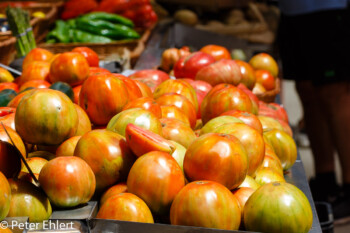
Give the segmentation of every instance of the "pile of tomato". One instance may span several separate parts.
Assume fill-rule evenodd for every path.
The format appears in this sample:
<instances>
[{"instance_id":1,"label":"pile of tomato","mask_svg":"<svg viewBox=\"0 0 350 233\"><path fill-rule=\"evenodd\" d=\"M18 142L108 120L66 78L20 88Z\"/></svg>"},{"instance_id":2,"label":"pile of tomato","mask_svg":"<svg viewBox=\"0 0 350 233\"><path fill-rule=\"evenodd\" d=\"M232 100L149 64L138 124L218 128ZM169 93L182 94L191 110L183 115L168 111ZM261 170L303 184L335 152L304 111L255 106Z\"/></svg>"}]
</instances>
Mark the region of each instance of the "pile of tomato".
<instances>
[{"instance_id":1,"label":"pile of tomato","mask_svg":"<svg viewBox=\"0 0 350 233\"><path fill-rule=\"evenodd\" d=\"M308 200L298 188L286 182L283 175L293 166L297 156L296 146L288 122L288 116L283 106L275 103L266 103L258 99L254 93L273 89L278 75L278 67L275 60L266 53L257 54L248 61L233 60L225 47L210 44L193 53L186 47L180 49L172 48L164 51L159 69L137 71L129 76L112 73L98 66L98 55L88 48L77 48L72 51L56 54L38 48L31 51L24 60L22 75L12 82L0 82L0 88L11 88L18 94L0 109L0 139L5 142L0 143L0 220L6 217L29 216L30 222L39 222L49 218L53 209L76 207L93 199L100 200L97 218L152 223L157 222L161 223L233 230L242 229L250 231L271 232L308 232L312 224L312 211ZM16 156L12 144L16 145L20 153L24 156L35 177L31 176L29 172ZM61 82L55 90L52 86L57 82Z\"/></svg>"}]
</instances>

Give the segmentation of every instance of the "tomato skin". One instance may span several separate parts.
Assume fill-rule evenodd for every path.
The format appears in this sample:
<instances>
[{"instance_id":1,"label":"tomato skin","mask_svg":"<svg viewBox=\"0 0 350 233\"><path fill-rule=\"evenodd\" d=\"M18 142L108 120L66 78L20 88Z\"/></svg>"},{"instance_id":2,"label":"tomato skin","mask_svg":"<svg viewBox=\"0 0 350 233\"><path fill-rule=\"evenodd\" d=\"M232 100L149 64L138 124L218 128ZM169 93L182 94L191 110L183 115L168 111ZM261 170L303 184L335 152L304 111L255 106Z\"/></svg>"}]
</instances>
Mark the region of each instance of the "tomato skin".
<instances>
[{"instance_id":1,"label":"tomato skin","mask_svg":"<svg viewBox=\"0 0 350 233\"><path fill-rule=\"evenodd\" d=\"M161 118L160 120L162 127L162 134L164 138L170 140L175 141L182 145L186 148L196 139L196 136L194 132L191 128L191 127L179 120L174 118Z\"/></svg>"},{"instance_id":2,"label":"tomato skin","mask_svg":"<svg viewBox=\"0 0 350 233\"><path fill-rule=\"evenodd\" d=\"M174 74L176 78L184 78L195 79L195 77L197 73L200 69L209 65L215 62L216 61L214 57L206 53L204 53L199 51L193 53L188 56L180 58L175 64L174 67Z\"/></svg>"},{"instance_id":3,"label":"tomato skin","mask_svg":"<svg viewBox=\"0 0 350 233\"><path fill-rule=\"evenodd\" d=\"M0 122L1 122L6 126L10 127L11 129L15 130L15 124L14 120L16 109L17 108L11 107L0 107Z\"/></svg>"},{"instance_id":4,"label":"tomato skin","mask_svg":"<svg viewBox=\"0 0 350 233\"><path fill-rule=\"evenodd\" d=\"M50 63L41 61L36 61L27 65L25 69L23 70L22 74L19 79L18 85L20 85L20 86L24 83L30 80L42 80L49 81L50 65Z\"/></svg>"},{"instance_id":5,"label":"tomato skin","mask_svg":"<svg viewBox=\"0 0 350 233\"><path fill-rule=\"evenodd\" d=\"M44 80L30 80L28 81L27 81L21 85L19 91L21 92L28 88L41 88L46 89L44 88L49 88L51 84L48 82Z\"/></svg>"},{"instance_id":6,"label":"tomato skin","mask_svg":"<svg viewBox=\"0 0 350 233\"><path fill-rule=\"evenodd\" d=\"M251 100L249 96L241 90L233 85L227 84L219 84L212 88L208 93L204 99L201 106L201 112L202 120L204 124L213 118L218 116L223 113L230 110L235 110L235 109L243 111L252 112L253 108Z\"/></svg>"},{"instance_id":7,"label":"tomato skin","mask_svg":"<svg viewBox=\"0 0 350 233\"><path fill-rule=\"evenodd\" d=\"M52 62L50 68L50 80L52 84L58 81L66 82L72 86L78 85L83 83L85 79L87 79L89 75L89 65L87 61L83 55L79 53L73 52L64 52L55 58Z\"/></svg>"},{"instance_id":8,"label":"tomato skin","mask_svg":"<svg viewBox=\"0 0 350 233\"><path fill-rule=\"evenodd\" d=\"M161 108L162 114L162 118L167 118L176 119L181 121L187 125L191 127L191 124L188 117L187 116L182 110L177 107L173 105L162 105Z\"/></svg>"},{"instance_id":9,"label":"tomato skin","mask_svg":"<svg viewBox=\"0 0 350 233\"><path fill-rule=\"evenodd\" d=\"M11 82L3 82L1 83L0 84L0 92L5 89L11 89L17 92L17 93L19 92L19 88L17 83Z\"/></svg>"},{"instance_id":10,"label":"tomato skin","mask_svg":"<svg viewBox=\"0 0 350 233\"><path fill-rule=\"evenodd\" d=\"M255 72L252 66L248 63L241 60L235 60L235 62L239 65L241 74L241 78L240 83L244 84L249 90L251 90L253 89L256 82L256 79Z\"/></svg>"},{"instance_id":11,"label":"tomato skin","mask_svg":"<svg viewBox=\"0 0 350 233\"><path fill-rule=\"evenodd\" d=\"M96 192L101 192L126 177L135 159L128 146L124 137L116 133L102 129L93 130L83 135L77 144L73 155L82 158L91 167L96 179Z\"/></svg>"},{"instance_id":12,"label":"tomato skin","mask_svg":"<svg viewBox=\"0 0 350 233\"><path fill-rule=\"evenodd\" d=\"M73 89L74 95L74 101L73 101L74 103L79 105L79 97L82 85L77 85L79 86L75 86Z\"/></svg>"},{"instance_id":13,"label":"tomato skin","mask_svg":"<svg viewBox=\"0 0 350 233\"><path fill-rule=\"evenodd\" d=\"M288 115L286 111L283 106L276 103L264 103L263 101L259 101L259 115L261 115L268 116L273 118L278 119L287 123L289 122Z\"/></svg>"},{"instance_id":14,"label":"tomato skin","mask_svg":"<svg viewBox=\"0 0 350 233\"><path fill-rule=\"evenodd\" d=\"M0 126L0 140L3 141L7 142L11 144L13 144L12 143L7 134L11 135L10 136L11 138L17 148L23 156L25 159L26 155L26 148L21 138L17 132L8 126L6 126L5 124L5 129L4 128L4 127ZM5 130L6 129L6 130L8 132L6 134Z\"/></svg>"},{"instance_id":15,"label":"tomato skin","mask_svg":"<svg viewBox=\"0 0 350 233\"><path fill-rule=\"evenodd\" d=\"M189 47L185 46L179 49L175 48L170 48L165 50L162 54L160 68L166 72L170 72L173 68L174 64L182 57L184 57L190 55L191 51L190 53Z\"/></svg>"},{"instance_id":16,"label":"tomato skin","mask_svg":"<svg viewBox=\"0 0 350 233\"><path fill-rule=\"evenodd\" d=\"M139 88L141 92L143 97L148 97L153 98L153 94L151 88L149 87L144 83L139 80L137 80L135 79L134 81Z\"/></svg>"},{"instance_id":17,"label":"tomato skin","mask_svg":"<svg viewBox=\"0 0 350 233\"><path fill-rule=\"evenodd\" d=\"M86 59L90 67L98 67L99 65L99 58L97 53L91 49L87 47L76 47L71 51L73 52L77 52L83 55Z\"/></svg>"},{"instance_id":18,"label":"tomato skin","mask_svg":"<svg viewBox=\"0 0 350 233\"><path fill-rule=\"evenodd\" d=\"M148 97L142 97L140 98L139 98L129 102L128 104L124 106L123 111L128 109L135 108L142 108L151 112L160 119L162 116L160 105L152 98Z\"/></svg>"},{"instance_id":19,"label":"tomato skin","mask_svg":"<svg viewBox=\"0 0 350 233\"><path fill-rule=\"evenodd\" d=\"M141 127L145 129L160 135L162 135L162 129L161 124L159 120L152 112L139 108L131 108L133 109L128 109L123 111L116 115L108 122L107 129L111 131L115 132L123 136L125 136L125 130L128 124L131 123Z\"/></svg>"},{"instance_id":20,"label":"tomato skin","mask_svg":"<svg viewBox=\"0 0 350 233\"><path fill-rule=\"evenodd\" d=\"M243 182L248 170L248 159L246 151L240 141L234 136L226 134L209 133L197 138L188 148L184 160L184 170L186 177L189 181L205 180L209 180L217 182L223 185L229 189L233 189L239 186Z\"/></svg>"},{"instance_id":21,"label":"tomato skin","mask_svg":"<svg viewBox=\"0 0 350 233\"><path fill-rule=\"evenodd\" d=\"M10 209L11 190L10 187L9 183L7 179L1 171L0 173L0 221L1 221L7 216Z\"/></svg>"},{"instance_id":22,"label":"tomato skin","mask_svg":"<svg viewBox=\"0 0 350 233\"><path fill-rule=\"evenodd\" d=\"M278 65L275 59L270 55L266 53L260 53L255 55L249 60L249 64L256 70L261 69L269 71L274 77L277 77L279 70Z\"/></svg>"},{"instance_id":23,"label":"tomato skin","mask_svg":"<svg viewBox=\"0 0 350 233\"><path fill-rule=\"evenodd\" d=\"M179 94L175 93L165 93L156 99L157 102L160 106L173 105L175 106L184 112L188 119L190 124L191 128L194 129L196 125L196 112L195 108L191 102L185 97Z\"/></svg>"},{"instance_id":24,"label":"tomato skin","mask_svg":"<svg viewBox=\"0 0 350 233\"><path fill-rule=\"evenodd\" d=\"M154 223L153 217L151 212L149 208L144 201L135 195L131 193L119 193L109 198L105 202L101 207L96 217L103 219L111 219L125 221L139 222L150 223Z\"/></svg>"},{"instance_id":25,"label":"tomato skin","mask_svg":"<svg viewBox=\"0 0 350 233\"><path fill-rule=\"evenodd\" d=\"M255 115L251 113L237 110L231 110L221 114L220 116L232 116L237 118L241 120L246 124L255 129L261 134L263 133L262 125L258 117Z\"/></svg>"},{"instance_id":26,"label":"tomato skin","mask_svg":"<svg viewBox=\"0 0 350 233\"><path fill-rule=\"evenodd\" d=\"M246 203L244 209L244 223L245 227L248 231L265 232L295 232L306 233L311 229L313 216L310 204L307 198L303 192L293 185L285 182L274 182L262 186L252 194Z\"/></svg>"},{"instance_id":27,"label":"tomato skin","mask_svg":"<svg viewBox=\"0 0 350 233\"><path fill-rule=\"evenodd\" d=\"M228 230L238 230L241 219L241 211L237 200L227 188L220 184L212 181L196 181L188 184L181 190L175 198L170 210L170 220L172 225L181 225L214 228Z\"/></svg>"},{"instance_id":28,"label":"tomato skin","mask_svg":"<svg viewBox=\"0 0 350 233\"><path fill-rule=\"evenodd\" d=\"M257 183L254 178L250 177L252 176L247 175L243 182L239 187L239 188L246 187L253 188L251 189L257 190L260 186L261 185Z\"/></svg>"},{"instance_id":29,"label":"tomato skin","mask_svg":"<svg viewBox=\"0 0 350 233\"><path fill-rule=\"evenodd\" d=\"M17 107L15 118L15 126L18 133L22 138L25 141L32 144L56 145L73 136L76 132L78 124L78 115L72 102L66 95L59 91L48 89L35 89L22 97L22 99Z\"/></svg>"},{"instance_id":30,"label":"tomato skin","mask_svg":"<svg viewBox=\"0 0 350 233\"><path fill-rule=\"evenodd\" d=\"M88 115L92 123L96 125L106 125L110 121L112 117L121 112L124 106L128 103L129 99L127 88L122 80L115 78L115 76L111 74L101 74L99 75L91 76L84 82L80 91L79 98L79 104L84 110Z\"/></svg>"},{"instance_id":31,"label":"tomato skin","mask_svg":"<svg viewBox=\"0 0 350 233\"><path fill-rule=\"evenodd\" d=\"M39 48L34 48L26 55L23 61L23 63L22 65L23 69L26 69L27 65L33 62L34 61L41 61L50 62L54 55L49 51L45 49Z\"/></svg>"},{"instance_id":32,"label":"tomato skin","mask_svg":"<svg viewBox=\"0 0 350 233\"><path fill-rule=\"evenodd\" d=\"M101 197L100 202L100 206L102 206L109 198L114 196L120 193L126 193L127 191L127 186L125 182L121 182L115 185L114 185L106 190Z\"/></svg>"},{"instance_id":33,"label":"tomato skin","mask_svg":"<svg viewBox=\"0 0 350 233\"><path fill-rule=\"evenodd\" d=\"M275 88L275 79L274 77L269 71L265 70L256 70L255 73L256 78L256 82L261 84L266 90L267 91L274 90Z\"/></svg>"},{"instance_id":34,"label":"tomato skin","mask_svg":"<svg viewBox=\"0 0 350 233\"><path fill-rule=\"evenodd\" d=\"M81 136L88 132L92 130L92 127L91 122L87 114L86 113L79 105L75 104L74 105L74 106L77 112L78 118L79 119L77 128L76 132L74 136Z\"/></svg>"},{"instance_id":35,"label":"tomato skin","mask_svg":"<svg viewBox=\"0 0 350 233\"><path fill-rule=\"evenodd\" d=\"M58 157L51 160L43 166L39 175L39 181L41 186L53 204L59 207L73 207L88 202L92 197L95 191L96 183L95 175L89 165L85 161L78 157L74 156L68 156L66 157Z\"/></svg>"},{"instance_id":36,"label":"tomato skin","mask_svg":"<svg viewBox=\"0 0 350 233\"><path fill-rule=\"evenodd\" d=\"M157 70L145 69L147 70L141 70L129 75L129 79L130 78L134 80L137 80L145 84L153 91L154 91L157 86L163 82L169 79L170 79L169 75L163 71Z\"/></svg>"},{"instance_id":37,"label":"tomato skin","mask_svg":"<svg viewBox=\"0 0 350 233\"><path fill-rule=\"evenodd\" d=\"M74 136L64 141L56 150L55 156L57 157L68 156L72 156L74 155L74 151L77 144L81 137L82 136Z\"/></svg>"},{"instance_id":38,"label":"tomato skin","mask_svg":"<svg viewBox=\"0 0 350 233\"><path fill-rule=\"evenodd\" d=\"M242 216L241 221L244 225L243 220L244 217L243 214L245 204L249 198L255 191L255 189L247 187L241 187L232 191L233 195L235 196L238 201L239 202Z\"/></svg>"},{"instance_id":39,"label":"tomato skin","mask_svg":"<svg viewBox=\"0 0 350 233\"><path fill-rule=\"evenodd\" d=\"M113 74L115 77L123 81L127 89L129 97L129 101L135 100L142 97L142 93L138 86L135 82L135 81L123 75L119 74Z\"/></svg>"},{"instance_id":40,"label":"tomato skin","mask_svg":"<svg viewBox=\"0 0 350 233\"><path fill-rule=\"evenodd\" d=\"M181 169L177 162L171 155L164 152L153 151L138 158L131 169L127 181L128 191L143 199L152 211L154 213L158 215L167 215L169 212L171 204L177 194L185 185L185 178Z\"/></svg>"},{"instance_id":41,"label":"tomato skin","mask_svg":"<svg viewBox=\"0 0 350 233\"><path fill-rule=\"evenodd\" d=\"M223 59L231 59L231 55L229 51L224 47L219 45L211 44L209 45L207 45L201 48L200 51L208 54L214 57L216 61Z\"/></svg>"}]
</instances>

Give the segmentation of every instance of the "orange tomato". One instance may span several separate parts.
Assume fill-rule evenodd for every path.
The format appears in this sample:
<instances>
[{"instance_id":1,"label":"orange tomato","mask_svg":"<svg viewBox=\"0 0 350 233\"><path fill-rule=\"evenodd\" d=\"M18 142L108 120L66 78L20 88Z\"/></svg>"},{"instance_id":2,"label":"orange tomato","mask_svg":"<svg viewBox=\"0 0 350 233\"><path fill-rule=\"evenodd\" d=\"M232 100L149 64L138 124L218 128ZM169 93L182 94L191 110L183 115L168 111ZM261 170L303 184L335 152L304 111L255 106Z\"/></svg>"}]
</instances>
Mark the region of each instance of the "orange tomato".
<instances>
[{"instance_id":1,"label":"orange tomato","mask_svg":"<svg viewBox=\"0 0 350 233\"><path fill-rule=\"evenodd\" d=\"M257 83L260 83L267 91L275 89L275 79L274 77L269 71L265 70L256 70L255 73Z\"/></svg>"},{"instance_id":2,"label":"orange tomato","mask_svg":"<svg viewBox=\"0 0 350 233\"><path fill-rule=\"evenodd\" d=\"M210 44L212 45L207 45L201 48L200 51L208 54L214 57L216 61L223 59L231 59L231 57L230 53L226 48L222 46L216 45Z\"/></svg>"}]
</instances>

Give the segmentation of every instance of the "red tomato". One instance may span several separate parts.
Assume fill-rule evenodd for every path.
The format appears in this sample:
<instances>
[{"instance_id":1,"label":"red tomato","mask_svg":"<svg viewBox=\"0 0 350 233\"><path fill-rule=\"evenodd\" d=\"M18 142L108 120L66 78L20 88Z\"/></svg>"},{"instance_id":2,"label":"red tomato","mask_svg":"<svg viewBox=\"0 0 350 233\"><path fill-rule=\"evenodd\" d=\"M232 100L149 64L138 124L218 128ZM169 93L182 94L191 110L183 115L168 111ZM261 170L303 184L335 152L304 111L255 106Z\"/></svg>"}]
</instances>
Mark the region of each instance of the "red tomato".
<instances>
[{"instance_id":1,"label":"red tomato","mask_svg":"<svg viewBox=\"0 0 350 233\"><path fill-rule=\"evenodd\" d=\"M127 186L125 182L121 182L111 187L105 191L101 197L100 202L100 206L101 206L105 203L107 199L121 193L126 193L127 191Z\"/></svg>"},{"instance_id":2,"label":"red tomato","mask_svg":"<svg viewBox=\"0 0 350 233\"><path fill-rule=\"evenodd\" d=\"M1 188L0 194L1 192L0 199L0 220L3 220L8 214L10 208L10 204L11 192L10 186L7 179L1 171L0 174L0 190ZM2 226L1 228L3 229Z\"/></svg>"},{"instance_id":3,"label":"red tomato","mask_svg":"<svg viewBox=\"0 0 350 233\"><path fill-rule=\"evenodd\" d=\"M90 67L98 67L99 65L99 58L97 53L93 50L87 47L76 47L71 51L73 52L77 52L82 54L86 59Z\"/></svg>"},{"instance_id":4,"label":"red tomato","mask_svg":"<svg viewBox=\"0 0 350 233\"><path fill-rule=\"evenodd\" d=\"M283 106L276 103L266 103L262 101L259 101L259 115L269 116L270 117L284 121L286 123L288 123L288 115L286 111L283 107Z\"/></svg>"},{"instance_id":5,"label":"red tomato","mask_svg":"<svg viewBox=\"0 0 350 233\"><path fill-rule=\"evenodd\" d=\"M34 91L34 89L30 89L28 90L20 92L15 98L14 98L8 103L7 107L10 107L17 108L17 107L19 103L25 95L31 92L32 91Z\"/></svg>"},{"instance_id":6,"label":"red tomato","mask_svg":"<svg viewBox=\"0 0 350 233\"><path fill-rule=\"evenodd\" d=\"M153 151L138 158L131 169L127 181L128 191L143 199L152 211L156 214L167 215L169 212L171 204L178 193L185 185L185 178L181 169L177 162L171 155L164 152Z\"/></svg>"},{"instance_id":7,"label":"red tomato","mask_svg":"<svg viewBox=\"0 0 350 233\"><path fill-rule=\"evenodd\" d=\"M96 217L102 219L111 219L123 221L139 222L150 223L154 223L153 217L151 212L149 208L144 201L137 196L131 193L120 193L115 195L114 195L107 199L98 212Z\"/></svg>"},{"instance_id":8,"label":"red tomato","mask_svg":"<svg viewBox=\"0 0 350 233\"><path fill-rule=\"evenodd\" d=\"M253 106L250 97L244 92L238 88L232 85L228 84L219 84L209 91L205 98L203 100L201 107L201 114L203 123L207 122L211 119L218 116L223 113L227 111L236 109L242 111L253 112Z\"/></svg>"},{"instance_id":9,"label":"red tomato","mask_svg":"<svg viewBox=\"0 0 350 233\"><path fill-rule=\"evenodd\" d=\"M18 85L20 85L20 86L26 82L32 80L42 80L49 81L50 65L50 63L41 61L34 61L26 66L26 67L23 71L21 76L19 79Z\"/></svg>"},{"instance_id":10,"label":"red tomato","mask_svg":"<svg viewBox=\"0 0 350 233\"><path fill-rule=\"evenodd\" d=\"M54 55L49 51L45 49L39 48L34 48L27 54L23 61L22 68L23 66L23 70L25 69L27 65L34 61L42 61L49 62L52 58Z\"/></svg>"},{"instance_id":11,"label":"red tomato","mask_svg":"<svg viewBox=\"0 0 350 233\"><path fill-rule=\"evenodd\" d=\"M96 192L98 193L103 191L126 177L135 158L128 147L125 138L118 134L104 129L99 130L93 130L83 135L76 146L74 153L74 155L83 159L91 168L96 177Z\"/></svg>"},{"instance_id":12,"label":"red tomato","mask_svg":"<svg viewBox=\"0 0 350 233\"><path fill-rule=\"evenodd\" d=\"M142 93L137 84L131 79L120 74L113 74L115 77L123 81L127 89L129 98L129 101L131 101L139 98L142 97Z\"/></svg>"},{"instance_id":13,"label":"red tomato","mask_svg":"<svg viewBox=\"0 0 350 233\"><path fill-rule=\"evenodd\" d=\"M261 69L269 71L274 77L277 77L279 70L278 65L275 59L270 55L266 53L260 53L255 55L249 60L249 64L256 70Z\"/></svg>"},{"instance_id":14,"label":"red tomato","mask_svg":"<svg viewBox=\"0 0 350 233\"><path fill-rule=\"evenodd\" d=\"M196 226L199 227L215 228L227 230L238 230L241 220L241 212L239 204L237 200L227 188L220 184L212 181L197 181L188 184L182 189L176 197L171 207L170 216L171 224L176 225Z\"/></svg>"},{"instance_id":15,"label":"red tomato","mask_svg":"<svg viewBox=\"0 0 350 233\"><path fill-rule=\"evenodd\" d=\"M313 221L313 213L309 201L303 192L294 185L284 182L274 182L263 186L253 193L245 204L244 213L244 225L247 231L262 232L294 232L307 233L311 229Z\"/></svg>"},{"instance_id":16,"label":"red tomato","mask_svg":"<svg viewBox=\"0 0 350 233\"><path fill-rule=\"evenodd\" d=\"M96 183L95 175L89 165L85 161L78 157L74 156L69 156L65 157L58 157L51 160L43 167L40 173L39 178L40 185L49 198L51 203L58 207L72 207L86 203L91 199L95 191Z\"/></svg>"},{"instance_id":17,"label":"red tomato","mask_svg":"<svg viewBox=\"0 0 350 233\"><path fill-rule=\"evenodd\" d=\"M197 120L195 107L193 105L187 98L179 94L175 93L165 93L158 98L156 99L157 103L161 106L168 105L173 105L177 107L184 112L186 116L187 116L190 123L191 128L194 129L196 125L196 120Z\"/></svg>"},{"instance_id":18,"label":"red tomato","mask_svg":"<svg viewBox=\"0 0 350 233\"><path fill-rule=\"evenodd\" d=\"M111 73L110 71L104 68L98 67L89 67L89 76L100 74Z\"/></svg>"},{"instance_id":19,"label":"red tomato","mask_svg":"<svg viewBox=\"0 0 350 233\"><path fill-rule=\"evenodd\" d=\"M161 108L162 114L162 118L171 118L176 119L181 121L187 125L191 127L191 125L189 119L185 113L180 109L177 107L173 105L162 105Z\"/></svg>"},{"instance_id":20,"label":"red tomato","mask_svg":"<svg viewBox=\"0 0 350 233\"><path fill-rule=\"evenodd\" d=\"M252 90L256 82L255 72L252 66L248 63L241 60L235 60L235 62L239 65L241 74L241 78L240 83L244 84L248 89Z\"/></svg>"},{"instance_id":21,"label":"red tomato","mask_svg":"<svg viewBox=\"0 0 350 233\"><path fill-rule=\"evenodd\" d=\"M211 44L212 45L207 45L201 48L199 51L206 53L214 57L216 61L223 59L231 59L231 55L229 51L224 47L219 45L215 45Z\"/></svg>"},{"instance_id":22,"label":"red tomato","mask_svg":"<svg viewBox=\"0 0 350 233\"><path fill-rule=\"evenodd\" d=\"M13 107L0 107L0 122L1 122L6 126L10 127L11 129L15 130L15 123L14 121L16 109Z\"/></svg>"},{"instance_id":23,"label":"red tomato","mask_svg":"<svg viewBox=\"0 0 350 233\"><path fill-rule=\"evenodd\" d=\"M269 71L265 70L256 70L255 73L256 78L256 82L262 84L262 85L267 91L274 90L275 88L275 78Z\"/></svg>"},{"instance_id":24,"label":"red tomato","mask_svg":"<svg viewBox=\"0 0 350 233\"><path fill-rule=\"evenodd\" d=\"M8 126L5 125L5 128L1 126L0 127L0 140L3 141L7 142L11 144L13 144L12 143L7 134L9 134L12 140L24 158L27 156L26 153L26 148L22 140L22 139L17 132ZM7 130L7 133L6 134L5 129Z\"/></svg>"},{"instance_id":25,"label":"red tomato","mask_svg":"<svg viewBox=\"0 0 350 233\"><path fill-rule=\"evenodd\" d=\"M44 80L30 80L26 82L21 85L19 91L21 92L30 87L35 88L45 88L43 89L49 88L51 84L48 82Z\"/></svg>"},{"instance_id":26,"label":"red tomato","mask_svg":"<svg viewBox=\"0 0 350 233\"><path fill-rule=\"evenodd\" d=\"M84 110L88 115L92 123L96 125L106 125L111 119L115 115L122 111L123 107L127 104L129 100L128 91L125 84L122 80L118 79L112 74L99 74L101 75L90 76L83 84L80 92L79 99L79 104Z\"/></svg>"},{"instance_id":27,"label":"red tomato","mask_svg":"<svg viewBox=\"0 0 350 233\"><path fill-rule=\"evenodd\" d=\"M77 85L79 86L75 86L73 89L74 95L74 101L72 101L76 104L79 104L79 97L82 85Z\"/></svg>"},{"instance_id":28,"label":"red tomato","mask_svg":"<svg viewBox=\"0 0 350 233\"><path fill-rule=\"evenodd\" d=\"M79 120L77 128L77 130L74 136L81 136L90 131L91 131L92 127L91 122L87 114L79 105L75 104L74 105L74 106L77 112Z\"/></svg>"},{"instance_id":29,"label":"red tomato","mask_svg":"<svg viewBox=\"0 0 350 233\"><path fill-rule=\"evenodd\" d=\"M77 144L81 137L82 136L74 136L66 140L62 143L61 144L56 150L55 156L58 157L68 156L72 156L74 155L74 151Z\"/></svg>"},{"instance_id":30,"label":"red tomato","mask_svg":"<svg viewBox=\"0 0 350 233\"><path fill-rule=\"evenodd\" d=\"M194 132L189 125L177 119L173 118L161 118L160 121L162 125L162 134L165 139L171 140L176 142L182 145L186 148L196 139L196 136Z\"/></svg>"},{"instance_id":31,"label":"red tomato","mask_svg":"<svg viewBox=\"0 0 350 233\"><path fill-rule=\"evenodd\" d=\"M197 72L204 67L208 66L216 61L215 58L210 55L209 54L198 51L193 53L186 57L181 58L175 63L174 68L174 74L176 78L184 78L195 79Z\"/></svg>"},{"instance_id":32,"label":"red tomato","mask_svg":"<svg viewBox=\"0 0 350 233\"><path fill-rule=\"evenodd\" d=\"M166 80L170 79L169 75L163 71L158 70L154 70L148 69L150 70L141 70L129 75L129 78L140 81L146 84L152 91L160 84Z\"/></svg>"},{"instance_id":33,"label":"red tomato","mask_svg":"<svg viewBox=\"0 0 350 233\"><path fill-rule=\"evenodd\" d=\"M243 213L245 204L249 198L254 192L255 190L252 188L246 187L243 187L236 189L232 191L233 195L235 196L238 201L240 206L241 212L242 217L241 222L243 222Z\"/></svg>"},{"instance_id":34,"label":"red tomato","mask_svg":"<svg viewBox=\"0 0 350 233\"><path fill-rule=\"evenodd\" d=\"M123 111L127 109L136 108L142 108L151 112L160 119L162 116L162 114L160 106L153 98L147 97L141 97L130 102L124 106Z\"/></svg>"},{"instance_id":35,"label":"red tomato","mask_svg":"<svg viewBox=\"0 0 350 233\"><path fill-rule=\"evenodd\" d=\"M138 86L141 92L143 97L148 97L153 98L153 94L151 89L144 83L138 80L134 79L134 81Z\"/></svg>"},{"instance_id":36,"label":"red tomato","mask_svg":"<svg viewBox=\"0 0 350 233\"><path fill-rule=\"evenodd\" d=\"M191 181L202 180L209 180L217 182L223 185L229 189L233 189L239 186L244 180L248 170L248 158L244 147L240 141L235 137L231 135L224 134L208 133L196 139L188 148L184 160L184 171L187 179Z\"/></svg>"},{"instance_id":37,"label":"red tomato","mask_svg":"<svg viewBox=\"0 0 350 233\"><path fill-rule=\"evenodd\" d=\"M9 82L2 82L4 83L0 83L0 92L5 89L11 89L17 92L19 92L18 84L17 83Z\"/></svg>"},{"instance_id":38,"label":"red tomato","mask_svg":"<svg viewBox=\"0 0 350 233\"><path fill-rule=\"evenodd\" d=\"M2 117L10 114L15 112L16 110L15 108L11 107L0 107L0 117Z\"/></svg>"},{"instance_id":39,"label":"red tomato","mask_svg":"<svg viewBox=\"0 0 350 233\"><path fill-rule=\"evenodd\" d=\"M236 117L241 120L246 124L250 126L255 129L261 134L263 133L262 125L258 117L255 115L251 113L237 110L231 110L221 114L220 116L231 116Z\"/></svg>"},{"instance_id":40,"label":"red tomato","mask_svg":"<svg viewBox=\"0 0 350 233\"><path fill-rule=\"evenodd\" d=\"M79 53L73 52L65 52L56 57L52 62L50 68L50 80L53 84L58 81L66 82L72 86L78 85L83 83L85 79L87 79L89 75L89 65L87 61L83 55Z\"/></svg>"},{"instance_id":41,"label":"red tomato","mask_svg":"<svg viewBox=\"0 0 350 233\"><path fill-rule=\"evenodd\" d=\"M225 124L236 123L243 123L243 121L238 118L231 116L220 116L216 117L207 122L200 130L199 135L203 135L205 134L214 132L216 129L217 128Z\"/></svg>"}]
</instances>

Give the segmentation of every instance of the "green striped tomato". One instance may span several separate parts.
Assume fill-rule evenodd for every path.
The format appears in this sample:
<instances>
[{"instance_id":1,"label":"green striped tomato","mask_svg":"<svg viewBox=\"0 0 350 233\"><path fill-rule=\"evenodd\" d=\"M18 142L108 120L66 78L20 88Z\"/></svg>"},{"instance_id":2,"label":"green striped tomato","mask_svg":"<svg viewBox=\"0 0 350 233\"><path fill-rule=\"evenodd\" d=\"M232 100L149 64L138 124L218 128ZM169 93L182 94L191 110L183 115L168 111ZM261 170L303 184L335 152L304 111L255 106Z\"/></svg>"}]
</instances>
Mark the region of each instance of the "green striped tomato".
<instances>
[{"instance_id":1,"label":"green striped tomato","mask_svg":"<svg viewBox=\"0 0 350 233\"><path fill-rule=\"evenodd\" d=\"M297 156L297 149L296 144L294 140L290 135L285 132L281 130L273 129L275 130L271 130L264 133L264 136L269 143L273 147L274 151L279 158L282 164L283 170L287 170L291 167L292 167L296 160Z\"/></svg>"},{"instance_id":2,"label":"green striped tomato","mask_svg":"<svg viewBox=\"0 0 350 233\"><path fill-rule=\"evenodd\" d=\"M275 233L279 232L288 233L308 233L312 225L313 216L310 204L307 198L302 191L295 186L291 184L283 182L273 182L262 186L252 194L246 203L244 209L244 223L246 230L250 231Z\"/></svg>"},{"instance_id":3,"label":"green striped tomato","mask_svg":"<svg viewBox=\"0 0 350 233\"><path fill-rule=\"evenodd\" d=\"M57 145L69 138L75 135L78 125L78 115L72 101L64 94L62 92L50 89L35 89L24 96L18 105L15 116L15 124L16 130L23 140L32 144Z\"/></svg>"}]
</instances>

